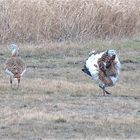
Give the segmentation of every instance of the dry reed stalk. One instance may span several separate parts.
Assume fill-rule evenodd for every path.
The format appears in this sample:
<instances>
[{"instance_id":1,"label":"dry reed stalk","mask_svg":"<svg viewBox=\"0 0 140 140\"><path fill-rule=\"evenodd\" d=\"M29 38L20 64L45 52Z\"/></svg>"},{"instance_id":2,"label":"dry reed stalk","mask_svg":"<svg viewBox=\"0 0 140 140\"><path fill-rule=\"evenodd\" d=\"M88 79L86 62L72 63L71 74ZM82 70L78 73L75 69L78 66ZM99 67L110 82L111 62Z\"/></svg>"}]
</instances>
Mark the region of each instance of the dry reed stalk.
<instances>
[{"instance_id":1,"label":"dry reed stalk","mask_svg":"<svg viewBox=\"0 0 140 140\"><path fill-rule=\"evenodd\" d=\"M78 40L89 40L97 38L101 39L124 38L136 38L140 36L140 2L137 0L92 0L80 0L82 1L76 0L0 0L0 42L4 43L13 41L20 42L32 42L53 41Z\"/></svg>"}]
</instances>

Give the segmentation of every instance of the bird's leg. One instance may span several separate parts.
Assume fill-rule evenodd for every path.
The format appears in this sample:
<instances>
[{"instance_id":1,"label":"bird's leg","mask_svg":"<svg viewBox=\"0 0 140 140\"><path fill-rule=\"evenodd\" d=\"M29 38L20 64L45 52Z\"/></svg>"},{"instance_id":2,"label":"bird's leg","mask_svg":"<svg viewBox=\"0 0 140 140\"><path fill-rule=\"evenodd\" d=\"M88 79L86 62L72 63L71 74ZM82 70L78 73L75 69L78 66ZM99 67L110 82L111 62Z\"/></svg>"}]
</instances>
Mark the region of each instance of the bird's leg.
<instances>
[{"instance_id":1,"label":"bird's leg","mask_svg":"<svg viewBox=\"0 0 140 140\"><path fill-rule=\"evenodd\" d=\"M103 91L103 95L104 97L106 93L104 89Z\"/></svg>"},{"instance_id":2,"label":"bird's leg","mask_svg":"<svg viewBox=\"0 0 140 140\"><path fill-rule=\"evenodd\" d=\"M12 77L10 77L10 81L11 87L12 89Z\"/></svg>"},{"instance_id":3,"label":"bird's leg","mask_svg":"<svg viewBox=\"0 0 140 140\"><path fill-rule=\"evenodd\" d=\"M18 78L18 87L19 89L20 79L20 78Z\"/></svg>"},{"instance_id":4,"label":"bird's leg","mask_svg":"<svg viewBox=\"0 0 140 140\"><path fill-rule=\"evenodd\" d=\"M107 91L105 90L105 86L104 86L100 88L104 89L103 90L103 95L104 97ZM99 85L99 87L100 87L100 86Z\"/></svg>"},{"instance_id":5,"label":"bird's leg","mask_svg":"<svg viewBox=\"0 0 140 140\"><path fill-rule=\"evenodd\" d=\"M103 95L105 95L105 93L108 94L112 94L110 93L107 91L106 91L104 85L103 88L100 84L99 86L103 91Z\"/></svg>"}]
</instances>

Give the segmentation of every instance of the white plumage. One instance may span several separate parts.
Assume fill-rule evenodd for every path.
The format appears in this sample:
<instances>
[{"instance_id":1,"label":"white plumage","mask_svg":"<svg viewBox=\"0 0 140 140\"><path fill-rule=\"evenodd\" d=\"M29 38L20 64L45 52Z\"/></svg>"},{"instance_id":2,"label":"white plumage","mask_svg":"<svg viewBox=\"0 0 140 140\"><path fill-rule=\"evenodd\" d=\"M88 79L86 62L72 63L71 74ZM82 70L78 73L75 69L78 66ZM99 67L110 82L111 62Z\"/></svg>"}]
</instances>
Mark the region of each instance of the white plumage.
<instances>
[{"instance_id":1,"label":"white plumage","mask_svg":"<svg viewBox=\"0 0 140 140\"><path fill-rule=\"evenodd\" d=\"M94 51L93 51L89 53L89 57L86 61L86 63L83 70L82 68L83 73L84 72L93 78L93 79L99 86L99 87L103 89L104 95L106 91L107 95L108 94L110 93L105 90L106 87L113 86L115 85L119 78L120 71L121 65L117 54L115 50L111 49L106 51L98 53L97 53ZM103 70L100 68L99 61L101 61L103 68ZM113 68L114 70L112 74L112 69ZM111 68L111 66L113 67ZM101 75L102 73L102 77Z\"/></svg>"}]
</instances>

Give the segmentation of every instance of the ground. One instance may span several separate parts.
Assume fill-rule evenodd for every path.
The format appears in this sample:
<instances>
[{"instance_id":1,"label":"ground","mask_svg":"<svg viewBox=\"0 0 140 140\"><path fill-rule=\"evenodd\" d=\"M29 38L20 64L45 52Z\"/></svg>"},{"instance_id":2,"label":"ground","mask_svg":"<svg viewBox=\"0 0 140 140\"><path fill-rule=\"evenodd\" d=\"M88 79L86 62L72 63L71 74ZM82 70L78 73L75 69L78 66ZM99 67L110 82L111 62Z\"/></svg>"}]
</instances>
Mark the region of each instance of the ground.
<instances>
[{"instance_id":1,"label":"ground","mask_svg":"<svg viewBox=\"0 0 140 140\"><path fill-rule=\"evenodd\" d=\"M10 88L9 77L6 76L3 69L4 61L11 55L6 45L1 51L0 56L0 64L1 68L0 75L0 140L43 140L56 139L60 140L67 139L82 140L105 139L105 140L112 139L140 139L140 89L139 85L140 81L140 42L133 42L129 41L129 42L116 43L112 44L97 43L85 44L84 45L78 44L61 43L61 44L54 43L38 45L25 44L27 45L20 44L20 54L27 64L27 70L21 81L19 90ZM119 82L113 87L108 89L113 95L102 96L102 92L89 76L88 76L81 71L89 52L94 49L99 50L104 50L108 48L114 48L118 50L120 54L120 59L122 64L122 68Z\"/></svg>"}]
</instances>

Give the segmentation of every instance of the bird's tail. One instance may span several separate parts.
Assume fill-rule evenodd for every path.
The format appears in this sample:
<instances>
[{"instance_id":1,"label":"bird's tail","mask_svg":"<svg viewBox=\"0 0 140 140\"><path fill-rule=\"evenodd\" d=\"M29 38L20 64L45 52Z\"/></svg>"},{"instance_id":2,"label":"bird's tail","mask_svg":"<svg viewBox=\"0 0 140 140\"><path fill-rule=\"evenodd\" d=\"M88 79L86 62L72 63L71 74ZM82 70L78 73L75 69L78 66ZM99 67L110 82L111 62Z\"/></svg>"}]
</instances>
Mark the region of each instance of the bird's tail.
<instances>
[{"instance_id":1,"label":"bird's tail","mask_svg":"<svg viewBox=\"0 0 140 140\"><path fill-rule=\"evenodd\" d=\"M82 71L90 76L91 76L91 75L89 71L85 65L84 64L84 69L83 67Z\"/></svg>"}]
</instances>

